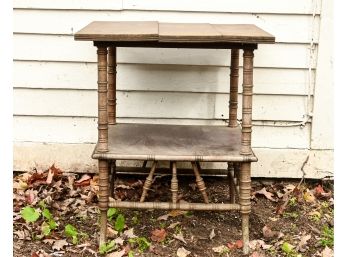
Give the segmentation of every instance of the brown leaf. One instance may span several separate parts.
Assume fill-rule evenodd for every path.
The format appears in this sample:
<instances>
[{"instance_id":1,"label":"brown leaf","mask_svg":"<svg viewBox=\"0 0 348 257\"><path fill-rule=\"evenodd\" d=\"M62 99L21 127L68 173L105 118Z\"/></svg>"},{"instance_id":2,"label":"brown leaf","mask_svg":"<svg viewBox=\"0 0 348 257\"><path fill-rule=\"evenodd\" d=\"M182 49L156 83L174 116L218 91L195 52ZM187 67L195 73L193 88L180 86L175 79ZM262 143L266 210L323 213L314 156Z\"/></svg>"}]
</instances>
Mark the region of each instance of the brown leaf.
<instances>
[{"instance_id":1,"label":"brown leaf","mask_svg":"<svg viewBox=\"0 0 348 257\"><path fill-rule=\"evenodd\" d=\"M265 255L264 254L257 251L255 251L249 256L252 257L265 257Z\"/></svg>"},{"instance_id":2,"label":"brown leaf","mask_svg":"<svg viewBox=\"0 0 348 257\"><path fill-rule=\"evenodd\" d=\"M263 240L253 240L249 242L249 247L254 250L257 250L262 249L266 250L272 247L272 245L270 245L266 244Z\"/></svg>"},{"instance_id":3,"label":"brown leaf","mask_svg":"<svg viewBox=\"0 0 348 257\"><path fill-rule=\"evenodd\" d=\"M318 185L318 186L314 188L314 196L318 198L329 198L333 195L332 194L331 192L325 192L322 186L320 185Z\"/></svg>"},{"instance_id":4,"label":"brown leaf","mask_svg":"<svg viewBox=\"0 0 348 257\"><path fill-rule=\"evenodd\" d=\"M53 245L52 248L52 250L58 250L58 251L63 249L64 246L69 245L67 241L64 239L60 240L56 240Z\"/></svg>"},{"instance_id":5,"label":"brown leaf","mask_svg":"<svg viewBox=\"0 0 348 257\"><path fill-rule=\"evenodd\" d=\"M53 179L54 173L50 170L49 169L46 181L47 184L51 184Z\"/></svg>"},{"instance_id":6,"label":"brown leaf","mask_svg":"<svg viewBox=\"0 0 348 257\"><path fill-rule=\"evenodd\" d=\"M259 194L263 195L268 199L272 201L276 202L277 200L273 198L273 196L274 194L270 192L267 191L265 187L264 186L261 190L254 192L254 195Z\"/></svg>"},{"instance_id":7,"label":"brown leaf","mask_svg":"<svg viewBox=\"0 0 348 257\"><path fill-rule=\"evenodd\" d=\"M161 229L154 229L156 230L152 231L151 240L156 242L160 242L164 241L167 234L167 233L163 228Z\"/></svg>"},{"instance_id":8,"label":"brown leaf","mask_svg":"<svg viewBox=\"0 0 348 257\"><path fill-rule=\"evenodd\" d=\"M299 251L303 252L307 251L306 250L307 241L311 238L311 235L309 234L307 235L305 235L301 237L298 247L297 247Z\"/></svg>"},{"instance_id":9,"label":"brown leaf","mask_svg":"<svg viewBox=\"0 0 348 257\"><path fill-rule=\"evenodd\" d=\"M238 240L234 243L227 243L227 246L230 250L235 249L239 249L243 247L243 242L242 240Z\"/></svg>"},{"instance_id":10,"label":"brown leaf","mask_svg":"<svg viewBox=\"0 0 348 257\"><path fill-rule=\"evenodd\" d=\"M243 241L241 240L237 240L235 243L235 247L238 249L242 248L243 246Z\"/></svg>"},{"instance_id":11,"label":"brown leaf","mask_svg":"<svg viewBox=\"0 0 348 257\"><path fill-rule=\"evenodd\" d=\"M333 257L334 255L334 254L333 250L326 246L324 250L322 251L321 256L322 257Z\"/></svg>"},{"instance_id":12,"label":"brown leaf","mask_svg":"<svg viewBox=\"0 0 348 257\"><path fill-rule=\"evenodd\" d=\"M267 226L264 226L262 230L263 234L264 237L267 238L272 238L278 236L279 232L273 231Z\"/></svg>"},{"instance_id":13,"label":"brown leaf","mask_svg":"<svg viewBox=\"0 0 348 257\"><path fill-rule=\"evenodd\" d=\"M187 250L183 247L179 247L181 248L178 248L177 253L177 257L185 257L191 254L191 252Z\"/></svg>"},{"instance_id":14,"label":"brown leaf","mask_svg":"<svg viewBox=\"0 0 348 257\"><path fill-rule=\"evenodd\" d=\"M210 232L209 239L212 240L216 235L214 229L212 229L211 234Z\"/></svg>"},{"instance_id":15,"label":"brown leaf","mask_svg":"<svg viewBox=\"0 0 348 257\"><path fill-rule=\"evenodd\" d=\"M90 185L91 176L87 175L89 174L84 174L79 180L75 181L74 185L77 187L86 186Z\"/></svg>"},{"instance_id":16,"label":"brown leaf","mask_svg":"<svg viewBox=\"0 0 348 257\"><path fill-rule=\"evenodd\" d=\"M313 203L316 199L313 193L307 189L305 193L303 194L303 198L306 202L311 203Z\"/></svg>"},{"instance_id":17,"label":"brown leaf","mask_svg":"<svg viewBox=\"0 0 348 257\"><path fill-rule=\"evenodd\" d=\"M187 244L187 243L184 238L182 233L181 232L178 234L174 234L173 237L178 240L186 244Z\"/></svg>"}]
</instances>

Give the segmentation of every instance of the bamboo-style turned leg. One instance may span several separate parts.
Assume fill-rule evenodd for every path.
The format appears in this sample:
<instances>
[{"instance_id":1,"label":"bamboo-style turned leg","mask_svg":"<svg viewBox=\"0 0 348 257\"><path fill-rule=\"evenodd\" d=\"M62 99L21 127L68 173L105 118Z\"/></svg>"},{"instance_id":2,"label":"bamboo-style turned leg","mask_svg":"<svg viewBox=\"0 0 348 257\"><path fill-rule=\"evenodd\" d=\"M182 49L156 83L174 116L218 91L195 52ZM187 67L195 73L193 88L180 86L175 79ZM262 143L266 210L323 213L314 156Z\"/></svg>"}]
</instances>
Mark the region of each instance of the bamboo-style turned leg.
<instances>
[{"instance_id":1,"label":"bamboo-style turned leg","mask_svg":"<svg viewBox=\"0 0 348 257\"><path fill-rule=\"evenodd\" d=\"M230 89L229 110L229 127L236 127L238 126L237 119L238 97L238 87L239 67L239 49L232 49L231 51L231 55L230 76Z\"/></svg>"},{"instance_id":2,"label":"bamboo-style turned leg","mask_svg":"<svg viewBox=\"0 0 348 257\"><path fill-rule=\"evenodd\" d=\"M235 196L238 197L239 193L239 181L240 167L240 163L233 163L234 176L233 181L234 179L235 190L235 194L236 192Z\"/></svg>"},{"instance_id":3,"label":"bamboo-style turned leg","mask_svg":"<svg viewBox=\"0 0 348 257\"><path fill-rule=\"evenodd\" d=\"M252 49L245 49L243 56L243 92L242 115L242 129L241 150L241 154L246 155L252 154L251 145L252 120L252 100L253 78L253 59L254 55Z\"/></svg>"},{"instance_id":4,"label":"bamboo-style turned leg","mask_svg":"<svg viewBox=\"0 0 348 257\"><path fill-rule=\"evenodd\" d=\"M107 101L107 48L103 46L98 46L97 52L98 58L98 146L97 150L100 152L108 152L108 124Z\"/></svg>"},{"instance_id":5,"label":"bamboo-style turned leg","mask_svg":"<svg viewBox=\"0 0 348 257\"><path fill-rule=\"evenodd\" d=\"M109 190L108 185L109 185L108 181L109 177L108 162L107 160L98 160L99 176L99 198L100 220L100 234L99 245L105 244L104 243L108 240L106 240L107 218L108 203L109 197Z\"/></svg>"},{"instance_id":6,"label":"bamboo-style turned leg","mask_svg":"<svg viewBox=\"0 0 348 257\"><path fill-rule=\"evenodd\" d=\"M172 202L175 203L177 202L178 198L178 184L177 173L177 169L176 162L172 162L174 163L171 163L172 173L171 186L172 198Z\"/></svg>"},{"instance_id":7,"label":"bamboo-style turned leg","mask_svg":"<svg viewBox=\"0 0 348 257\"><path fill-rule=\"evenodd\" d=\"M232 162L228 162L228 173L227 173L229 184L230 200L231 203L235 203L235 192L236 192L234 180L234 175L233 164Z\"/></svg>"},{"instance_id":8,"label":"bamboo-style turned leg","mask_svg":"<svg viewBox=\"0 0 348 257\"><path fill-rule=\"evenodd\" d=\"M116 124L116 71L116 48L113 46L109 47L108 48L108 99L107 103L108 119L108 124L111 125Z\"/></svg>"},{"instance_id":9,"label":"bamboo-style turned leg","mask_svg":"<svg viewBox=\"0 0 348 257\"><path fill-rule=\"evenodd\" d=\"M149 174L145 181L143 188L143 191L141 197L140 202L144 202L145 198L147 194L147 192L150 188L153 180L153 176L156 168L157 162L158 161L154 161L153 165L152 166Z\"/></svg>"},{"instance_id":10,"label":"bamboo-style turned leg","mask_svg":"<svg viewBox=\"0 0 348 257\"><path fill-rule=\"evenodd\" d=\"M208 196L207 196L205 184L201 176L200 175L199 163L195 162L191 162L196 179L197 186L202 195L203 198L205 203L209 203Z\"/></svg>"},{"instance_id":11,"label":"bamboo-style turned leg","mask_svg":"<svg viewBox=\"0 0 348 257\"><path fill-rule=\"evenodd\" d=\"M240 188L239 201L241 208L240 213L241 211L242 221L242 226L243 248L243 253L248 255L249 251L249 215L251 211L250 195L251 189L251 185L250 168L251 164L249 163L242 163L241 165L240 178Z\"/></svg>"},{"instance_id":12,"label":"bamboo-style turned leg","mask_svg":"<svg viewBox=\"0 0 348 257\"><path fill-rule=\"evenodd\" d=\"M110 193L111 197L115 198L115 188L114 188L116 176L116 161L112 161L109 163L110 167L109 169L111 174L110 179Z\"/></svg>"}]
</instances>

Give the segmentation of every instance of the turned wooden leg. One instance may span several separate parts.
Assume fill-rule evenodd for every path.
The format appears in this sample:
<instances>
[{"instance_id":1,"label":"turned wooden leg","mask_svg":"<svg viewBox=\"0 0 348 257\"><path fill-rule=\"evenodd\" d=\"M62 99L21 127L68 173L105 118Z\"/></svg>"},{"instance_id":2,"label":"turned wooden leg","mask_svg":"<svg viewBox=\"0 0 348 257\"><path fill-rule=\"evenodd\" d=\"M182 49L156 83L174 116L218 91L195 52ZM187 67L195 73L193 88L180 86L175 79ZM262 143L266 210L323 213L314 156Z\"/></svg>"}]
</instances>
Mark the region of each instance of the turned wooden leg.
<instances>
[{"instance_id":1,"label":"turned wooden leg","mask_svg":"<svg viewBox=\"0 0 348 257\"><path fill-rule=\"evenodd\" d=\"M110 175L110 194L112 198L115 198L115 190L114 186L115 188L116 171L116 161L110 161L109 165Z\"/></svg>"},{"instance_id":2,"label":"turned wooden leg","mask_svg":"<svg viewBox=\"0 0 348 257\"><path fill-rule=\"evenodd\" d=\"M228 168L227 173L229 184L230 200L231 203L235 203L235 191L234 177L234 173L233 164L232 162L228 162Z\"/></svg>"},{"instance_id":3,"label":"turned wooden leg","mask_svg":"<svg viewBox=\"0 0 348 257\"><path fill-rule=\"evenodd\" d=\"M108 152L108 124L107 101L107 48L103 46L98 46L97 52L98 58L98 142L97 151L102 152Z\"/></svg>"},{"instance_id":4,"label":"turned wooden leg","mask_svg":"<svg viewBox=\"0 0 348 257\"><path fill-rule=\"evenodd\" d=\"M253 49L245 49L243 56L243 86L242 121L242 129L241 150L240 154L244 155L248 155L252 154L251 145L252 120L252 106L253 72L253 59L254 55L253 53Z\"/></svg>"},{"instance_id":5,"label":"turned wooden leg","mask_svg":"<svg viewBox=\"0 0 348 257\"><path fill-rule=\"evenodd\" d=\"M100 220L100 234L99 245L100 245L104 244L107 240L106 236L107 224L107 214L108 206L109 194L108 181L109 177L108 162L107 160L98 160L99 178L99 198Z\"/></svg>"},{"instance_id":6,"label":"turned wooden leg","mask_svg":"<svg viewBox=\"0 0 348 257\"><path fill-rule=\"evenodd\" d=\"M253 49L244 49L243 60L243 92L242 115L242 131L241 148L240 155L252 155L251 143L252 121L252 100L253 78ZM239 177L240 177L239 182L239 197L241 208L242 221L243 243L243 254L249 254L249 216L251 209L250 199L251 187L251 175L250 177L251 169L250 171L251 163L249 162L247 163L242 163L240 172Z\"/></svg>"},{"instance_id":7,"label":"turned wooden leg","mask_svg":"<svg viewBox=\"0 0 348 257\"><path fill-rule=\"evenodd\" d=\"M154 161L153 165L152 166L149 174L145 181L143 188L143 191L141 197L140 202L144 202L145 198L147 194L147 192L150 188L153 180L153 176L156 168L157 162L158 161Z\"/></svg>"},{"instance_id":8,"label":"turned wooden leg","mask_svg":"<svg viewBox=\"0 0 348 257\"><path fill-rule=\"evenodd\" d=\"M248 254L249 252L249 217L251 210L250 196L251 190L251 182L250 169L251 163L242 163L241 165L240 178L240 192L239 196L241 208L242 224L243 249L243 254Z\"/></svg>"},{"instance_id":9,"label":"turned wooden leg","mask_svg":"<svg viewBox=\"0 0 348 257\"><path fill-rule=\"evenodd\" d=\"M176 162L172 162L174 163L171 163L172 169L172 178L171 183L172 201L173 203L177 203L178 197L178 184L177 173L177 169Z\"/></svg>"},{"instance_id":10,"label":"turned wooden leg","mask_svg":"<svg viewBox=\"0 0 348 257\"><path fill-rule=\"evenodd\" d=\"M195 162L191 162L196 179L196 183L198 188L202 195L203 199L205 203L209 203L208 197L206 191L206 187L204 182L201 176L200 177L199 163Z\"/></svg>"},{"instance_id":11,"label":"turned wooden leg","mask_svg":"<svg viewBox=\"0 0 348 257\"><path fill-rule=\"evenodd\" d=\"M236 127L238 126L237 119L238 97L238 87L239 67L239 49L232 49L231 51L231 55L230 76L230 90L229 111L229 127Z\"/></svg>"},{"instance_id":12,"label":"turned wooden leg","mask_svg":"<svg viewBox=\"0 0 348 257\"><path fill-rule=\"evenodd\" d=\"M108 124L111 125L116 124L116 71L116 48L113 46L109 47L108 48L108 99L107 104L108 120Z\"/></svg>"}]
</instances>

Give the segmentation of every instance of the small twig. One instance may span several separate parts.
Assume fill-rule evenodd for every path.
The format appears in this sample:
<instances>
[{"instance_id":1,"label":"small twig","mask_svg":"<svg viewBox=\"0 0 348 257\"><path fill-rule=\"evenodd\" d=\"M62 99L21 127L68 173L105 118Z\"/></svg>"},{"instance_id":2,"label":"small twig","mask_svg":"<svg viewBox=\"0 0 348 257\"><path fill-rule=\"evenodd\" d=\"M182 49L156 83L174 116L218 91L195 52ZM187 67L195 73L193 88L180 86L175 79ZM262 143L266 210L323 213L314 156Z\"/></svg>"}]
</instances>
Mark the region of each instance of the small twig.
<instances>
[{"instance_id":1,"label":"small twig","mask_svg":"<svg viewBox=\"0 0 348 257\"><path fill-rule=\"evenodd\" d=\"M294 188L294 189L286 193L286 194L282 197L287 196L287 198L280 208L279 209L280 213L284 212L287 206L289 201L290 201L291 197L290 197L293 192L300 187L303 182L305 178L305 173L304 168L307 163L309 159L309 153L307 157L301 166L302 176L302 177L300 181Z\"/></svg>"}]
</instances>

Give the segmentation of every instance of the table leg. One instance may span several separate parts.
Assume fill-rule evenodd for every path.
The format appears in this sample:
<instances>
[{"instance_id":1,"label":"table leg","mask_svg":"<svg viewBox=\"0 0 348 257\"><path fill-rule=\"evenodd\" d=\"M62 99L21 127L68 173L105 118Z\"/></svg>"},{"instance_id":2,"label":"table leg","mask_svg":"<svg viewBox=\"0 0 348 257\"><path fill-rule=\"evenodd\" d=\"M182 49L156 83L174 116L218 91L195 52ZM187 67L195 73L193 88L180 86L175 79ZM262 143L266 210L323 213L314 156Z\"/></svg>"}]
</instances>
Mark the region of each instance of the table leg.
<instances>
[{"instance_id":1,"label":"table leg","mask_svg":"<svg viewBox=\"0 0 348 257\"><path fill-rule=\"evenodd\" d=\"M108 182L109 176L108 161L106 160L98 160L99 178L99 198L100 220L100 234L99 245L105 244L107 240L106 236L107 228L107 214L109 198L109 187L108 189L109 184Z\"/></svg>"},{"instance_id":2,"label":"table leg","mask_svg":"<svg viewBox=\"0 0 348 257\"><path fill-rule=\"evenodd\" d=\"M153 180L153 176L156 168L157 162L158 161L154 161L153 165L152 166L149 174L145 181L143 188L143 191L141 197L140 202L144 202L145 200L145 198L147 194L147 192L150 188Z\"/></svg>"},{"instance_id":3,"label":"table leg","mask_svg":"<svg viewBox=\"0 0 348 257\"><path fill-rule=\"evenodd\" d=\"M251 143L252 121L252 100L253 78L253 49L244 49L243 60L243 92L242 115L242 126L241 153L243 155L248 155L252 154ZM242 224L243 246L243 253L248 255L249 251L249 216L251 209L250 197L251 189L251 162L241 163L240 177L239 181L240 187L239 200L241 207Z\"/></svg>"},{"instance_id":4,"label":"table leg","mask_svg":"<svg viewBox=\"0 0 348 257\"><path fill-rule=\"evenodd\" d=\"M252 154L251 145L252 120L252 106L253 72L253 59L254 55L253 53L253 49L244 49L243 60L243 92L242 115L242 131L241 150L241 154L248 155Z\"/></svg>"},{"instance_id":5,"label":"table leg","mask_svg":"<svg viewBox=\"0 0 348 257\"><path fill-rule=\"evenodd\" d=\"M238 88L239 68L239 49L232 49L231 51L231 55L230 76L230 84L229 115L229 127L236 127L238 126L237 119L238 97Z\"/></svg>"},{"instance_id":6,"label":"table leg","mask_svg":"<svg viewBox=\"0 0 348 257\"><path fill-rule=\"evenodd\" d=\"M98 58L98 146L97 151L102 152L108 152L108 125L107 102L107 48L103 46L98 46L97 52Z\"/></svg>"},{"instance_id":7,"label":"table leg","mask_svg":"<svg viewBox=\"0 0 348 257\"><path fill-rule=\"evenodd\" d=\"M176 162L171 162L172 176L171 183L172 201L173 203L177 203L178 197L178 186L177 171L177 167Z\"/></svg>"},{"instance_id":8,"label":"table leg","mask_svg":"<svg viewBox=\"0 0 348 257\"><path fill-rule=\"evenodd\" d=\"M108 119L108 124L111 125L116 124L116 75L117 71L116 69L117 65L116 60L116 47L112 46L108 48L108 99L107 103Z\"/></svg>"},{"instance_id":9,"label":"table leg","mask_svg":"<svg viewBox=\"0 0 348 257\"><path fill-rule=\"evenodd\" d=\"M196 183L198 188L202 195L203 199L205 203L209 203L208 197L206 191L206 187L202 177L201 178L200 171L200 167L198 162L191 162L196 179Z\"/></svg>"},{"instance_id":10,"label":"table leg","mask_svg":"<svg viewBox=\"0 0 348 257\"><path fill-rule=\"evenodd\" d=\"M111 197L115 199L115 187L116 171L116 159L115 161L111 161L109 162L110 178L110 193Z\"/></svg>"}]
</instances>

